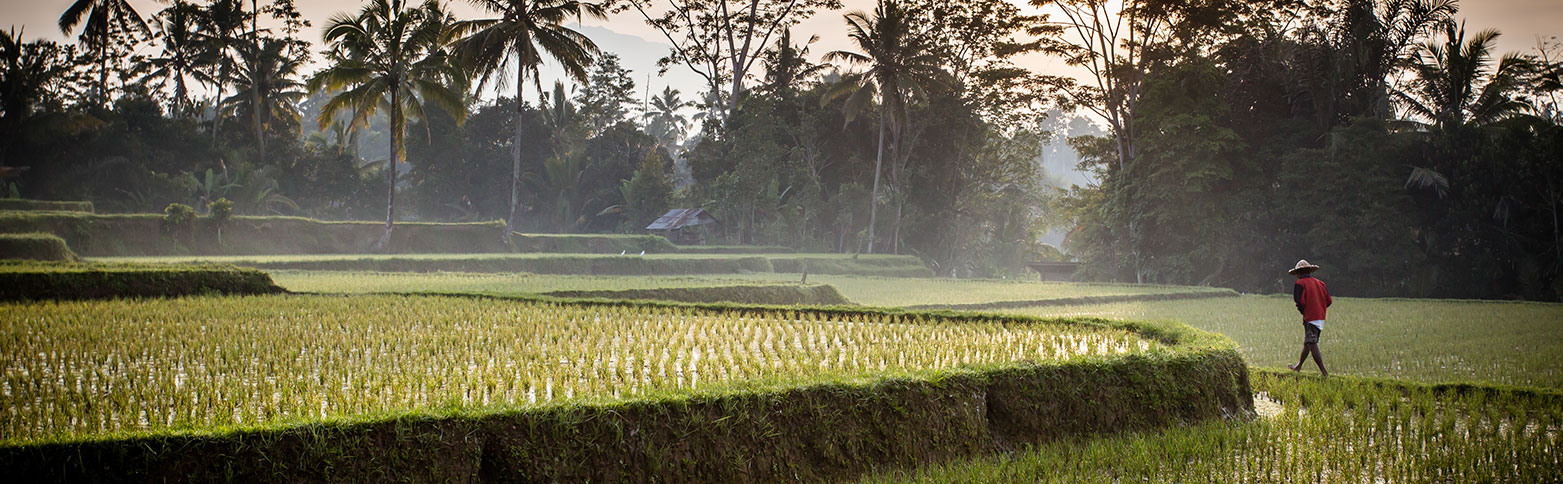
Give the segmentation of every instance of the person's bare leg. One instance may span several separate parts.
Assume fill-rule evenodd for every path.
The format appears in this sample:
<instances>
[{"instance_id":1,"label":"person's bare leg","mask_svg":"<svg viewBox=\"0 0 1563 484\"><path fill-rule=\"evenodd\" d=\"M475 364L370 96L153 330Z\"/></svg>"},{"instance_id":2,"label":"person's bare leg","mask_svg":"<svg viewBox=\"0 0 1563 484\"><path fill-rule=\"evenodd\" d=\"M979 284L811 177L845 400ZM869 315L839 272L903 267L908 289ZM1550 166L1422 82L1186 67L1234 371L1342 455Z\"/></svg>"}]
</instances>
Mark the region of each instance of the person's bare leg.
<instances>
[{"instance_id":1,"label":"person's bare leg","mask_svg":"<svg viewBox=\"0 0 1563 484\"><path fill-rule=\"evenodd\" d=\"M1309 345L1305 343L1298 363L1294 365L1287 365L1288 368L1295 372L1299 372L1303 365L1307 360L1310 354Z\"/></svg>"},{"instance_id":2,"label":"person's bare leg","mask_svg":"<svg viewBox=\"0 0 1563 484\"><path fill-rule=\"evenodd\" d=\"M1328 372L1326 369L1322 359L1322 354L1317 343L1306 344L1307 352L1311 352L1315 362L1321 372L1321 376L1328 376ZM1302 365L1299 362L1299 367Z\"/></svg>"}]
</instances>

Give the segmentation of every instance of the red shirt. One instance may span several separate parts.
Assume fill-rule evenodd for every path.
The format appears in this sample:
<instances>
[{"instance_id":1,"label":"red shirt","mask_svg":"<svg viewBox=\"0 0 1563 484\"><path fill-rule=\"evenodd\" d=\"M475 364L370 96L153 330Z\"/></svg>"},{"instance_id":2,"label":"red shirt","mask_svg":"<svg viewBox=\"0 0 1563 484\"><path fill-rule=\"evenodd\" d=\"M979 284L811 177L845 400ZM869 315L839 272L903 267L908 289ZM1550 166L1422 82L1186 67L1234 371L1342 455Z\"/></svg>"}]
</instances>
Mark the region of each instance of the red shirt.
<instances>
[{"instance_id":1,"label":"red shirt","mask_svg":"<svg viewBox=\"0 0 1563 484\"><path fill-rule=\"evenodd\" d=\"M1326 308L1331 305L1332 300L1325 284L1318 279L1311 276L1305 276L1297 279L1294 289L1294 301L1303 316L1304 322L1322 320L1326 320Z\"/></svg>"}]
</instances>

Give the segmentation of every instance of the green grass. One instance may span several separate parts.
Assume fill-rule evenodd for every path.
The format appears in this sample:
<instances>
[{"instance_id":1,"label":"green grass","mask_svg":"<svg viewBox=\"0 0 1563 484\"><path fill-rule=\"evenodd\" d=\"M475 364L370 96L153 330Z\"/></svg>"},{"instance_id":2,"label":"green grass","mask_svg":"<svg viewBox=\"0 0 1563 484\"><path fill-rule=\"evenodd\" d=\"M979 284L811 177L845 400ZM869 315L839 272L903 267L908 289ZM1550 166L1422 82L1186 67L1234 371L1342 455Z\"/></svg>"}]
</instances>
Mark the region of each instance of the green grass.
<instances>
[{"instance_id":1,"label":"green grass","mask_svg":"<svg viewBox=\"0 0 1563 484\"><path fill-rule=\"evenodd\" d=\"M1427 382L1468 381L1563 389L1563 367L1557 363L1563 355L1563 304L1448 300L1370 299L1336 297L1323 332L1320 346L1331 374L1385 377ZM1278 368L1298 360L1302 337L1301 320L1289 296L1245 296L1238 298L1142 302L1046 307L1004 312L1049 317L1099 317L1140 320L1174 320L1231 337L1238 342L1249 365ZM842 287L850 299L853 292ZM1307 370L1316 372L1310 361Z\"/></svg>"},{"instance_id":2,"label":"green grass","mask_svg":"<svg viewBox=\"0 0 1563 484\"><path fill-rule=\"evenodd\" d=\"M1093 297L1122 296L1146 296L1189 293L1207 293L1213 295L1228 295L1232 292L1226 289L1178 286L1044 282L1021 280L925 278L902 278L816 274L810 273L808 282L832 285L855 303L872 306L893 307L936 306L942 305L957 306L1023 301L1043 302ZM721 276L725 279L779 282L796 282L800 280L797 274L742 274Z\"/></svg>"},{"instance_id":3,"label":"green grass","mask_svg":"<svg viewBox=\"0 0 1563 484\"><path fill-rule=\"evenodd\" d=\"M540 294L557 291L614 291L671 288L687 288L750 284L755 284L754 280L723 276L606 276L517 273L472 273L450 272L423 273L269 270L276 284L295 292L351 294L380 293L421 293L514 296Z\"/></svg>"},{"instance_id":4,"label":"green grass","mask_svg":"<svg viewBox=\"0 0 1563 484\"><path fill-rule=\"evenodd\" d=\"M1336 374L1388 377L1428 382L1467 381L1563 388L1563 370L1552 362L1563 353L1563 304L1428 300L1337 298L1324 334L1323 349L1328 364ZM1250 365L1278 368L1297 360L1301 338L1300 320L1289 298L1282 296L1244 296L1193 300L1149 301L1044 306L1000 312L1053 317L1091 316L1133 320L1177 320L1236 339ZM299 292L425 292L506 295L536 294L556 290L627 290L663 287L691 287L764 283L796 283L799 275L767 273L676 277L607 277L446 274L378 274L307 272L278 272L274 276L280 285ZM930 304L966 304L1024 300L1054 300L1117 295L1157 295L1209 289L1183 287L810 275L809 282L831 285L854 303L875 306L904 306Z\"/></svg>"},{"instance_id":5,"label":"green grass","mask_svg":"<svg viewBox=\"0 0 1563 484\"><path fill-rule=\"evenodd\" d=\"M841 311L816 313L757 309L740 311L634 305L585 305L426 296L252 296L18 304L0 303L0 355L5 413L0 415L0 441L13 443L156 431L202 431L227 427L282 424L411 411L422 408L520 408L566 402L619 400L758 384L787 386L839 378L888 378L935 370L1029 361L1063 361L1119 354L1160 354L1171 351L1155 340L1103 325L942 319L934 316Z\"/></svg>"},{"instance_id":6,"label":"green grass","mask_svg":"<svg viewBox=\"0 0 1563 484\"><path fill-rule=\"evenodd\" d=\"M24 233L22 234L0 234L0 260L72 261L78 259L75 253L71 251L64 239L47 233Z\"/></svg>"},{"instance_id":7,"label":"green grass","mask_svg":"<svg viewBox=\"0 0 1563 484\"><path fill-rule=\"evenodd\" d=\"M0 199L0 211L48 211L92 213L95 209L91 201L52 201L21 199Z\"/></svg>"},{"instance_id":8,"label":"green grass","mask_svg":"<svg viewBox=\"0 0 1563 484\"><path fill-rule=\"evenodd\" d=\"M798 285L801 274L760 273L671 276L589 276L518 273L409 273L272 270L272 275L279 285L297 292L328 293L427 293L513 296L561 291L622 291L667 288L688 288L756 285ZM1227 290L1176 286L1147 286L921 278L895 278L810 274L809 284L823 284L835 287L852 303L888 307L932 305L966 306L1023 301L1050 303L1065 303L1085 298L1128 296L1157 297L1182 294L1225 296L1232 294Z\"/></svg>"},{"instance_id":9,"label":"green grass","mask_svg":"<svg viewBox=\"0 0 1563 484\"><path fill-rule=\"evenodd\" d=\"M1156 431L1048 444L1004 456L980 458L878 474L859 481L864 484L891 483L992 483L1163 482L1196 483L1258 482L1355 483L1492 482L1557 482L1563 478L1563 393L1471 387L1439 387L1347 378L1324 380L1263 372L1253 375L1254 388L1262 394L1260 419L1220 421Z\"/></svg>"}]
</instances>

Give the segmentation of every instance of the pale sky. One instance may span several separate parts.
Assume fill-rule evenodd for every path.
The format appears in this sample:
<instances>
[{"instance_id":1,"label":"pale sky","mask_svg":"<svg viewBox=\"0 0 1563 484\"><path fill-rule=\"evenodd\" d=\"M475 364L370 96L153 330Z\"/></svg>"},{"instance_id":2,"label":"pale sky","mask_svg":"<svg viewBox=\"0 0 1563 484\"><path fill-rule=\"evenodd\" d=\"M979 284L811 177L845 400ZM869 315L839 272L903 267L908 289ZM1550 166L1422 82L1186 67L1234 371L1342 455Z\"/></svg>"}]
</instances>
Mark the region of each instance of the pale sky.
<instances>
[{"instance_id":1,"label":"pale sky","mask_svg":"<svg viewBox=\"0 0 1563 484\"><path fill-rule=\"evenodd\" d=\"M631 11L603 21L587 20L583 31L594 39L603 49L620 55L626 68L631 70L638 88L645 89L648 73L654 93L670 84L683 91L685 100L693 98L702 88L699 78L677 66L672 67L666 78L656 77L654 62L666 52L668 46L665 40ZM1460 5L1459 18L1465 20L1472 31L1495 27L1505 34L1499 40L1500 52L1529 51L1534 48L1538 36L1563 36L1563 0L1463 0ZM57 19L72 0L0 0L0 28L11 26L25 29L26 39L44 37L56 40L70 39L58 30ZM842 16L848 10L872 10L875 0L844 0L846 10L820 12L794 30L794 38L800 41L816 34L822 39L810 49L815 59L832 50L848 48ZM309 37L319 51L319 27L333 14L343 11L356 11L362 4L360 0L298 0L297 4L302 13L316 25ZM1022 60L1022 65L1039 72L1058 74L1063 67L1055 61L1040 56ZM482 14L467 2L458 0L447 3L458 18L474 18ZM148 16L163 8L166 3L152 0L129 0L143 16ZM1018 4L1024 4L1024 0L1011 0Z\"/></svg>"}]
</instances>

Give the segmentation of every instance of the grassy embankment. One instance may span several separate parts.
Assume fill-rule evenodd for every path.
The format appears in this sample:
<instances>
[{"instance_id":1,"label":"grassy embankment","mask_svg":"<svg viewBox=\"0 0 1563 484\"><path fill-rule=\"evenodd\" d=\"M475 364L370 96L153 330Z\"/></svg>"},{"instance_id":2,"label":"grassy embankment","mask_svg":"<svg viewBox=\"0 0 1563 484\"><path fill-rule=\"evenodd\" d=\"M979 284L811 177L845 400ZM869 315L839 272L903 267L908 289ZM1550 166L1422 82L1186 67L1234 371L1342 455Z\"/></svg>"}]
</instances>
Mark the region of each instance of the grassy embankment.
<instances>
[{"instance_id":1,"label":"grassy embankment","mask_svg":"<svg viewBox=\"0 0 1563 484\"><path fill-rule=\"evenodd\" d=\"M0 463L23 480L121 479L363 480L379 474L436 480L519 473L544 479L709 482L840 479L877 467L928 462L1093 432L1139 429L1248 411L1247 373L1229 340L1180 325L831 309L811 310L593 302L560 303L417 296L259 296L1 305L8 409Z\"/></svg>"},{"instance_id":2,"label":"grassy embankment","mask_svg":"<svg viewBox=\"0 0 1563 484\"><path fill-rule=\"evenodd\" d=\"M189 265L77 263L64 262L0 261L0 301L103 299L151 297L168 297L209 294L269 294L283 292L266 273L257 270L224 265L193 264Z\"/></svg>"},{"instance_id":3,"label":"grassy embankment","mask_svg":"<svg viewBox=\"0 0 1563 484\"><path fill-rule=\"evenodd\" d=\"M859 483L1029 483L1144 482L1212 483L1255 482L1362 483L1489 482L1538 483L1563 481L1563 392L1480 386L1423 385L1398 381L1339 377L1323 380L1267 371L1256 373L1252 383L1262 397L1258 405L1262 417L1252 421L1216 421L1147 432L1051 443L1000 457L982 457L940 465L886 472L863 479Z\"/></svg>"},{"instance_id":4,"label":"grassy embankment","mask_svg":"<svg viewBox=\"0 0 1563 484\"><path fill-rule=\"evenodd\" d=\"M0 260L62 261L75 261L79 259L63 239L48 233L23 233L19 234L0 234Z\"/></svg>"},{"instance_id":5,"label":"grassy embankment","mask_svg":"<svg viewBox=\"0 0 1563 484\"><path fill-rule=\"evenodd\" d=\"M54 201L19 199L0 199L0 211L48 211L94 213L94 205L89 201Z\"/></svg>"}]
</instances>

